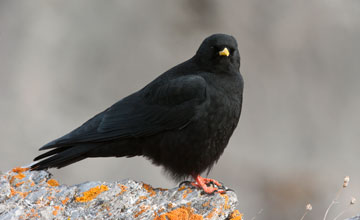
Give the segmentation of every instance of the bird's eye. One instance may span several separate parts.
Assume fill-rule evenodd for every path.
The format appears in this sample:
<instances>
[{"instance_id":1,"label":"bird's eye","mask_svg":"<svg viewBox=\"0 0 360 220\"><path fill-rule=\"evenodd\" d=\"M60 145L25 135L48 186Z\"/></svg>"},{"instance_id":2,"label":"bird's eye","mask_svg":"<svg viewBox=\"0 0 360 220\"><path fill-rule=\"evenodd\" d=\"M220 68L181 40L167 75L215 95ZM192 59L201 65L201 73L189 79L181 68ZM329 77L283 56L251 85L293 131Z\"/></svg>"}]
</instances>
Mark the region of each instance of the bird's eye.
<instances>
[{"instance_id":1,"label":"bird's eye","mask_svg":"<svg viewBox=\"0 0 360 220\"><path fill-rule=\"evenodd\" d=\"M230 55L231 57L234 53L236 51L232 48L229 49Z\"/></svg>"}]
</instances>

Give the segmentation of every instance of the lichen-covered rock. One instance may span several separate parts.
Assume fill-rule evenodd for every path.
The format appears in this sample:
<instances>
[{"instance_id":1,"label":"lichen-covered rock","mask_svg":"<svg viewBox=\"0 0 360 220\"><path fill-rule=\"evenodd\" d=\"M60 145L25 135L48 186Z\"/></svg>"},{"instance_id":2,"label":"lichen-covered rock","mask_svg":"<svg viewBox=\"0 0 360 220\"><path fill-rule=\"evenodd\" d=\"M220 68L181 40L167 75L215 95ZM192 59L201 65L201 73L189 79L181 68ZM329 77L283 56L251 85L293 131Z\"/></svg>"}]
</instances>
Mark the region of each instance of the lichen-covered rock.
<instances>
[{"instance_id":1,"label":"lichen-covered rock","mask_svg":"<svg viewBox=\"0 0 360 220\"><path fill-rule=\"evenodd\" d=\"M126 180L108 183L102 182L88 182L73 186L60 185L57 181L51 178L51 174L46 171L30 171L25 168L16 168L4 174L1 174L0 181L0 220L15 219L144 219L165 220L190 219L194 220L199 219L224 219L241 220L241 214L235 209L237 202L236 194L230 191L222 195L218 194L210 195L203 194L201 190L195 188L187 185L179 188L168 189L154 188L149 185L131 180Z\"/></svg>"}]
</instances>

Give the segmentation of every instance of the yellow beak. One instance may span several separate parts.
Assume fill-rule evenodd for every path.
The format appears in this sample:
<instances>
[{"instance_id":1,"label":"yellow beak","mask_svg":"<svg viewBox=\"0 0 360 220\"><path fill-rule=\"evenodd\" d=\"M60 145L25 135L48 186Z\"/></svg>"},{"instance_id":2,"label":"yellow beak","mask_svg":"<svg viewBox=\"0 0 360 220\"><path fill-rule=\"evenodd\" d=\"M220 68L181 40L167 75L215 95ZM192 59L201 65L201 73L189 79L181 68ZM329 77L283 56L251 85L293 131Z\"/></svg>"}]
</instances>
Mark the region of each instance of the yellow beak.
<instances>
[{"instance_id":1,"label":"yellow beak","mask_svg":"<svg viewBox=\"0 0 360 220\"><path fill-rule=\"evenodd\" d=\"M219 51L219 55L222 56L229 56L230 54L229 50L225 47L222 51Z\"/></svg>"}]
</instances>

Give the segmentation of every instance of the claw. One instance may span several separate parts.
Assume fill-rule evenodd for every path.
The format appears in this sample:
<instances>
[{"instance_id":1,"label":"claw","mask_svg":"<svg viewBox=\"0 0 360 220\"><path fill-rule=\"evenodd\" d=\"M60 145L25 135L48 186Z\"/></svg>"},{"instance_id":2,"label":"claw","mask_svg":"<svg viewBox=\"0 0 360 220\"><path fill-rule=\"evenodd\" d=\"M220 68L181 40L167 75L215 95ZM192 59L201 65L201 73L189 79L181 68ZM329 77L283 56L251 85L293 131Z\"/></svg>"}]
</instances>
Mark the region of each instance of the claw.
<instances>
[{"instance_id":1,"label":"claw","mask_svg":"<svg viewBox=\"0 0 360 220\"><path fill-rule=\"evenodd\" d=\"M192 182L190 181L185 180L185 181L180 182L178 187L181 187L183 185L192 184Z\"/></svg>"},{"instance_id":2,"label":"claw","mask_svg":"<svg viewBox=\"0 0 360 220\"><path fill-rule=\"evenodd\" d=\"M216 180L207 178L203 178L199 175L193 175L195 182L191 182L191 185L200 188L202 188L204 193L209 194L214 194L215 192L222 193L220 194L226 193L226 188Z\"/></svg>"},{"instance_id":3,"label":"claw","mask_svg":"<svg viewBox=\"0 0 360 220\"><path fill-rule=\"evenodd\" d=\"M222 194L226 194L227 190L217 190L218 193Z\"/></svg>"},{"instance_id":4,"label":"claw","mask_svg":"<svg viewBox=\"0 0 360 220\"><path fill-rule=\"evenodd\" d=\"M202 178L206 184L210 184L208 183L218 186L222 186L222 184L216 180L208 178Z\"/></svg>"},{"instance_id":5,"label":"claw","mask_svg":"<svg viewBox=\"0 0 360 220\"><path fill-rule=\"evenodd\" d=\"M222 185L217 188L223 190L225 191L228 191L229 187L228 189L222 182L218 182Z\"/></svg>"}]
</instances>

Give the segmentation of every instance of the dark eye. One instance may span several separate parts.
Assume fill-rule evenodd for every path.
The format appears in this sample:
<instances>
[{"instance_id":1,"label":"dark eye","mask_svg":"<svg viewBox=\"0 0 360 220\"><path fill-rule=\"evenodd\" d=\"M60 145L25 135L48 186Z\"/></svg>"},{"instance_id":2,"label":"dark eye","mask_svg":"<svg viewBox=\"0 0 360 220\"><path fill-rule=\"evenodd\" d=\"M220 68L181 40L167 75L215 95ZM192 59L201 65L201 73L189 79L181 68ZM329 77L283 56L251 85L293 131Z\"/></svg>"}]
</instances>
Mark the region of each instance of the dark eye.
<instances>
[{"instance_id":1,"label":"dark eye","mask_svg":"<svg viewBox=\"0 0 360 220\"><path fill-rule=\"evenodd\" d=\"M232 48L229 48L230 55L231 57L234 53L236 51Z\"/></svg>"}]
</instances>

